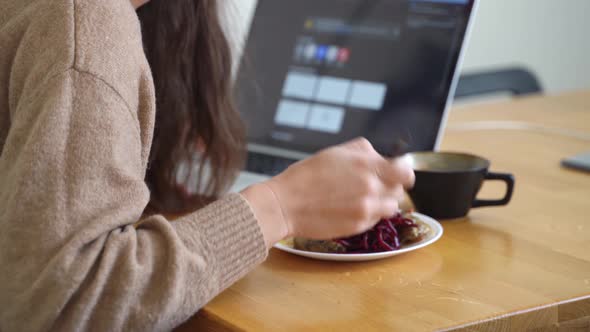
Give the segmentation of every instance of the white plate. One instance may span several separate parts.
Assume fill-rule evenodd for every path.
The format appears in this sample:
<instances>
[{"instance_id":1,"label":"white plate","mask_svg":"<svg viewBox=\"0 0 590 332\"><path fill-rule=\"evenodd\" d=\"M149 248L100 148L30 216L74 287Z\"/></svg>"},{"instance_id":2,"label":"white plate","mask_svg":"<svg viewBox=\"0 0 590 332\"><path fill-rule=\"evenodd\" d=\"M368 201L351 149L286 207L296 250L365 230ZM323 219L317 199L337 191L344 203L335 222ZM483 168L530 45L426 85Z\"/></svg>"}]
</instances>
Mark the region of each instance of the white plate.
<instances>
[{"instance_id":1,"label":"white plate","mask_svg":"<svg viewBox=\"0 0 590 332\"><path fill-rule=\"evenodd\" d=\"M282 243L277 243L274 247L280 250L288 252L297 255L320 260L337 261L364 261L377 260L398 255L419 249L427 246L437 241L443 235L443 228L441 224L432 218L419 213L412 213L412 216L429 226L430 232L420 241L404 247L398 250L385 252L362 254L342 254L322 253L300 250L296 249L289 245Z\"/></svg>"}]
</instances>

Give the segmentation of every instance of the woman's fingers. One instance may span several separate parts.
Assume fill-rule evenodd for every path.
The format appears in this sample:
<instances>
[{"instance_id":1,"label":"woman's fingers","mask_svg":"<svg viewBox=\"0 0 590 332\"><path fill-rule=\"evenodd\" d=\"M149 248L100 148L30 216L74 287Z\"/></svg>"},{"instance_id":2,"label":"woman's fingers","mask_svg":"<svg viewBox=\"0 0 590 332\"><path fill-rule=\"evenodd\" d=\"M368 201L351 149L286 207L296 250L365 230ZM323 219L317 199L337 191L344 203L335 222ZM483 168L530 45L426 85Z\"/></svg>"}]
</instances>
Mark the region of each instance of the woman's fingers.
<instances>
[{"instance_id":1,"label":"woman's fingers","mask_svg":"<svg viewBox=\"0 0 590 332\"><path fill-rule=\"evenodd\" d=\"M413 187L415 180L415 175L413 170L408 162L401 158L391 159L387 159L383 158L379 163L376 170L377 174L383 183L387 186L395 186L401 184L404 188L408 189Z\"/></svg>"},{"instance_id":2,"label":"woman's fingers","mask_svg":"<svg viewBox=\"0 0 590 332\"><path fill-rule=\"evenodd\" d=\"M400 204L404 201L405 197L405 191L401 185L397 185L392 188L384 188L383 192L379 198L379 208L376 212L379 218L387 218L392 216L396 214L399 210Z\"/></svg>"},{"instance_id":3,"label":"woman's fingers","mask_svg":"<svg viewBox=\"0 0 590 332\"><path fill-rule=\"evenodd\" d=\"M374 151L374 149L372 145L367 139L363 137L360 137L350 141L342 144L341 146L346 147L344 148L352 149L364 152L369 152Z\"/></svg>"},{"instance_id":4,"label":"woman's fingers","mask_svg":"<svg viewBox=\"0 0 590 332\"><path fill-rule=\"evenodd\" d=\"M283 216L290 236L297 236L315 239L330 239L357 234L369 229L382 218L390 217L399 211L399 204L404 198L404 189L413 186L414 176L411 166L399 159L391 160L384 159L372 146L368 140L361 138L323 151L290 167L284 172L269 181L277 201L268 208L275 214Z\"/></svg>"}]
</instances>

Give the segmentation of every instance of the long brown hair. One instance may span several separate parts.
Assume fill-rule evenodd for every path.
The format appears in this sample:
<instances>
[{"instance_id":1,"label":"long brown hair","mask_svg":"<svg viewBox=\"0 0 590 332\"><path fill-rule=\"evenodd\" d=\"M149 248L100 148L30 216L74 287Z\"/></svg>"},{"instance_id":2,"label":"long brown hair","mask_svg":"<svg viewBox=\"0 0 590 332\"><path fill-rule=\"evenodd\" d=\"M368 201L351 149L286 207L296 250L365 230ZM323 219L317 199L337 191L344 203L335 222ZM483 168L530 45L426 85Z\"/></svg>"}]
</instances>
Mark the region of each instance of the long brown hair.
<instances>
[{"instance_id":1,"label":"long brown hair","mask_svg":"<svg viewBox=\"0 0 590 332\"><path fill-rule=\"evenodd\" d=\"M150 209L163 213L174 213L192 211L206 204L226 189L235 178L244 158L244 131L242 122L232 103L233 94L231 76L232 59L230 46L222 28L217 0L152 0L139 9L138 13L142 26L145 53L150 64L156 87L156 120L154 137L146 179L151 191ZM192 169L197 169L197 174L193 174Z\"/></svg>"}]
</instances>

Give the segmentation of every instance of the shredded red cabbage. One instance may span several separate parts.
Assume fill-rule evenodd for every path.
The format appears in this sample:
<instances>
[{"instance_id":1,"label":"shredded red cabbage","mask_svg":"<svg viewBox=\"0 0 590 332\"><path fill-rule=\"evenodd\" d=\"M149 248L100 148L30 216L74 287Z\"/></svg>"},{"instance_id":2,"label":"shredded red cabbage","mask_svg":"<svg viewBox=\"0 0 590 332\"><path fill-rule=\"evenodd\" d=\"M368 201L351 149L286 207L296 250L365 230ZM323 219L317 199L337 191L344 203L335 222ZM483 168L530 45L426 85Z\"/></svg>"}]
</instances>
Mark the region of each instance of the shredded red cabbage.
<instances>
[{"instance_id":1,"label":"shredded red cabbage","mask_svg":"<svg viewBox=\"0 0 590 332\"><path fill-rule=\"evenodd\" d=\"M404 217L400 212L398 214L390 218L382 220L370 230L364 233L348 238L334 240L345 248L347 253L371 253L398 250L401 246L399 235L404 229L418 226L412 219Z\"/></svg>"}]
</instances>

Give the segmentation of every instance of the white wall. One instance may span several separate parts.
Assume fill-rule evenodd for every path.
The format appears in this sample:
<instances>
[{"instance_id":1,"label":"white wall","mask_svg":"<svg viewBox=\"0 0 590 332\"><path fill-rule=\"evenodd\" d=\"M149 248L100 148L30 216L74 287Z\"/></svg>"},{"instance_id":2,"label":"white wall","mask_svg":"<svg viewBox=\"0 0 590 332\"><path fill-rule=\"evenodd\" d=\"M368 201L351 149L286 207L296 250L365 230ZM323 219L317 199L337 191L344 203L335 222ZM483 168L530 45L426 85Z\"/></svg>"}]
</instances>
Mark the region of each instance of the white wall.
<instances>
[{"instance_id":1,"label":"white wall","mask_svg":"<svg viewBox=\"0 0 590 332\"><path fill-rule=\"evenodd\" d=\"M519 64L527 66L535 72L548 92L557 92L574 89L590 89L590 18L590 0L481 0L471 39L466 54L463 71L471 71L509 64Z\"/></svg>"},{"instance_id":2,"label":"white wall","mask_svg":"<svg viewBox=\"0 0 590 332\"><path fill-rule=\"evenodd\" d=\"M523 65L536 73L545 89L551 93L574 89L590 89L590 14L590 0L480 0L480 6L464 63L464 71L474 71L509 65ZM248 27L254 10L256 0L228 0L229 26L235 42L239 43Z\"/></svg>"}]
</instances>

